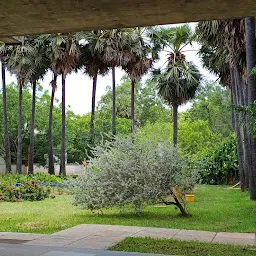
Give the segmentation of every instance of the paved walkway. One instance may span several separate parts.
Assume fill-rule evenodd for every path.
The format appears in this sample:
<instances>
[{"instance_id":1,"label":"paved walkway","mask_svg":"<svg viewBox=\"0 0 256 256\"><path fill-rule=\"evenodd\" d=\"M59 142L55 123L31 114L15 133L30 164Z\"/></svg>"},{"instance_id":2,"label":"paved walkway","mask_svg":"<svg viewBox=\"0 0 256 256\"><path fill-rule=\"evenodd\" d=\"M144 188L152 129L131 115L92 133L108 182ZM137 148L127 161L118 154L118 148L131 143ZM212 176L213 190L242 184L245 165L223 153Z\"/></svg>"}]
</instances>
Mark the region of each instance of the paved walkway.
<instances>
[{"instance_id":1,"label":"paved walkway","mask_svg":"<svg viewBox=\"0 0 256 256\"><path fill-rule=\"evenodd\" d=\"M0 242L0 255L3 256L162 256L164 255L154 254L133 253L125 252L117 252L102 250L83 249L75 248L68 248L48 246L37 246L23 245L1 244Z\"/></svg>"},{"instance_id":2,"label":"paved walkway","mask_svg":"<svg viewBox=\"0 0 256 256\"><path fill-rule=\"evenodd\" d=\"M87 252L87 250L104 250L122 240L126 237L143 237L166 238L170 238L182 240L194 240L206 242L235 244L244 245L256 245L256 233L240 233L214 232L176 229L158 228L126 226L83 224L78 226L48 235L32 234L14 233L4 232L0 233L0 255L11 255L9 254L3 254L6 249L6 246L21 246L25 250L24 255L39 256L39 255L50 256L57 256L61 255L66 256L71 256L102 255L103 251L99 251L98 254L94 251ZM26 254L27 246L35 254ZM63 253L67 249L68 254ZM13 255L22 255L24 254L10 254Z\"/></svg>"}]
</instances>

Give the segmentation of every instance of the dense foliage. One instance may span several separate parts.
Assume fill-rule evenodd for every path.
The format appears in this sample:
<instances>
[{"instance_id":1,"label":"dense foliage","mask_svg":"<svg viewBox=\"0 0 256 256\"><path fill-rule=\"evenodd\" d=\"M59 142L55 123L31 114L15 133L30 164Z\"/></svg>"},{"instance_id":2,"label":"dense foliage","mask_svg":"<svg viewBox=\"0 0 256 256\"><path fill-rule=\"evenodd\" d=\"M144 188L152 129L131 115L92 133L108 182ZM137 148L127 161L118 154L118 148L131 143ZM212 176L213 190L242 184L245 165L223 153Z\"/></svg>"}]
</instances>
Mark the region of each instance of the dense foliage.
<instances>
[{"instance_id":1,"label":"dense foliage","mask_svg":"<svg viewBox=\"0 0 256 256\"><path fill-rule=\"evenodd\" d=\"M120 140L118 138L114 141L96 146L94 152L95 158L91 160L90 164L85 170L83 175L80 181L75 183L73 187L74 195L74 204L93 211L100 210L117 206L122 211L126 206L131 204L134 208L135 214L139 214L146 205L151 205L159 202L169 204L174 204L179 208L183 215L188 215L185 206L184 194L192 191L197 180L197 171L190 166L188 161L183 157L179 156L177 151L169 142L158 142L151 140L137 141L133 142L132 138L124 138ZM177 187L181 190L180 198L176 197L172 190ZM171 195L172 201L167 200Z\"/></svg>"},{"instance_id":2,"label":"dense foliage","mask_svg":"<svg viewBox=\"0 0 256 256\"><path fill-rule=\"evenodd\" d=\"M31 180L26 182L22 184L18 183L14 185L9 185L9 186L1 184L0 187L0 201L15 202L20 202L24 200L31 201L39 201L44 200L44 199L49 197L51 190L50 188L37 183L35 180Z\"/></svg>"},{"instance_id":3,"label":"dense foliage","mask_svg":"<svg viewBox=\"0 0 256 256\"><path fill-rule=\"evenodd\" d=\"M213 148L209 148L208 151L202 159L203 169L206 170L202 172L202 178L205 183L212 184L231 184L235 182L239 181L238 167L237 150L237 143L234 135L231 135L223 141L217 146Z\"/></svg>"}]
</instances>

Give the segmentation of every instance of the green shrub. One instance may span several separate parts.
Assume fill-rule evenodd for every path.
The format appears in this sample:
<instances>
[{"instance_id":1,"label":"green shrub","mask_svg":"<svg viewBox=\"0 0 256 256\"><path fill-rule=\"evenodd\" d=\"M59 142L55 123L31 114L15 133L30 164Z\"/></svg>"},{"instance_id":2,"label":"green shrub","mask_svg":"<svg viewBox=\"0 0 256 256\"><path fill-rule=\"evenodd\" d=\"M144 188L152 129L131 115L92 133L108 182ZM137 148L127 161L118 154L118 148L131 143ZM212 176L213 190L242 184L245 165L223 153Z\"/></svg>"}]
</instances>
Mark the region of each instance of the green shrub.
<instances>
[{"instance_id":1,"label":"green shrub","mask_svg":"<svg viewBox=\"0 0 256 256\"><path fill-rule=\"evenodd\" d=\"M204 171L202 173L202 182L210 184L225 184L230 183L234 181L239 180L238 173L237 145L236 139L234 135L231 135L216 147L209 150L202 159L202 163Z\"/></svg>"},{"instance_id":2,"label":"green shrub","mask_svg":"<svg viewBox=\"0 0 256 256\"><path fill-rule=\"evenodd\" d=\"M1 201L14 202L25 200L30 201L39 201L44 200L44 199L49 197L51 190L49 187L43 187L42 185L38 185L36 181L34 180L30 180L32 181L25 182L25 183L18 186L13 185L9 186L1 185L0 188L0 199Z\"/></svg>"},{"instance_id":3,"label":"green shrub","mask_svg":"<svg viewBox=\"0 0 256 256\"><path fill-rule=\"evenodd\" d=\"M96 146L94 152L95 158L91 160L82 177L74 181L73 186L74 198L73 203L82 207L93 211L105 208L118 207L123 210L125 206L130 205L134 206L135 214L139 214L146 205L151 205L159 202L163 203L176 205L181 211L183 215L187 215L184 197L185 193L192 192L197 179L197 171L191 168L188 162L184 157L180 157L176 149L172 147L171 143L165 142L160 143L150 140L141 140L133 142L132 138L124 138ZM173 192L173 187L178 187L181 192L181 197L177 198ZM172 201L169 201L170 196L172 197Z\"/></svg>"}]
</instances>

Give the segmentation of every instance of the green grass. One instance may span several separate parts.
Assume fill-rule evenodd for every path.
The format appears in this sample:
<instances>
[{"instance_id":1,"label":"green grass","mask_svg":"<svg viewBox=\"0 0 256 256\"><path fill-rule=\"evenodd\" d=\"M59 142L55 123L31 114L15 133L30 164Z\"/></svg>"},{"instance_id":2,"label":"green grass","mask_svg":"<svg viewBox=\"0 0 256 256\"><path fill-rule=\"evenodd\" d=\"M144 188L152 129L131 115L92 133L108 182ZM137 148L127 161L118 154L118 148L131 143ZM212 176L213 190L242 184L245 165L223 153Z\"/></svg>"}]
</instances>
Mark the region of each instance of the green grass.
<instances>
[{"instance_id":1,"label":"green grass","mask_svg":"<svg viewBox=\"0 0 256 256\"><path fill-rule=\"evenodd\" d=\"M256 251L248 251L251 249L256 250L256 247L246 246L246 251L242 251L243 246L206 243L193 241L183 241L171 239L164 239L142 238L129 237L112 247L108 250L119 251L133 252L150 253L159 254L180 255L189 256L193 255L208 256L225 256L237 256L244 255L242 256L252 255L256 256Z\"/></svg>"},{"instance_id":2,"label":"green grass","mask_svg":"<svg viewBox=\"0 0 256 256\"><path fill-rule=\"evenodd\" d=\"M121 225L142 226L172 228L199 230L237 232L255 232L256 228L256 202L250 201L248 193L243 193L238 190L228 190L227 187L219 186L198 186L195 190L196 203L189 203L189 208L192 216L188 218L181 217L178 210L171 206L164 208L147 207L139 217L134 216L132 209L128 209L124 214L119 214L118 209L105 210L104 215L99 216L88 211L80 209L70 204L71 196L67 195L58 196L54 199L47 199L43 201L37 202L7 203L7 202L0 203L0 231L43 233L51 233L77 225L87 223Z\"/></svg>"}]
</instances>

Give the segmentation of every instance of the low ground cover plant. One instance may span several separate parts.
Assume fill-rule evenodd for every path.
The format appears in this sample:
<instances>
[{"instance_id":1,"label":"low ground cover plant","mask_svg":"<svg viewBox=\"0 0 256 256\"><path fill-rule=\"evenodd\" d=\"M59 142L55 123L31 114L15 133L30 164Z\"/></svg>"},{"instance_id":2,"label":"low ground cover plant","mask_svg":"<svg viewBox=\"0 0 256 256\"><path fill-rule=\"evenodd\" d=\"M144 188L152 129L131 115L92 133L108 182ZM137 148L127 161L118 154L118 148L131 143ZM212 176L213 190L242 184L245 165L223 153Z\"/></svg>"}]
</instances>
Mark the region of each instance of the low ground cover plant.
<instances>
[{"instance_id":1,"label":"low ground cover plant","mask_svg":"<svg viewBox=\"0 0 256 256\"><path fill-rule=\"evenodd\" d=\"M80 179L73 184L72 189L74 195L73 204L92 211L101 211L105 208L119 207L122 213L127 205L132 205L136 215L139 215L145 206L159 203L163 203L169 205L173 204L181 211L182 215L187 216L188 212L186 207L185 194L192 191L198 178L198 172L189 163L185 157L181 157L171 143L165 142L156 142L152 140L135 141L131 138L127 137L98 145L94 150L94 157L90 162ZM175 194L173 188L179 188L179 195Z\"/></svg>"},{"instance_id":2,"label":"low ground cover plant","mask_svg":"<svg viewBox=\"0 0 256 256\"><path fill-rule=\"evenodd\" d=\"M0 201L2 202L6 201L7 202L20 202L24 200L31 201L39 201L44 200L44 199L49 197L51 190L49 187L42 187L44 186L38 184L35 180L30 180L32 181L28 181L23 184L15 185L0 185Z\"/></svg>"},{"instance_id":3,"label":"low ground cover plant","mask_svg":"<svg viewBox=\"0 0 256 256\"><path fill-rule=\"evenodd\" d=\"M30 175L16 174L14 175L12 174L0 176L0 202L18 202L26 200L27 201L39 201L43 200L51 195L52 199L55 197L54 193L62 194L64 190L67 181L59 176L49 175L41 173L35 174L28 174ZM52 190L53 194L50 194Z\"/></svg>"}]
</instances>

